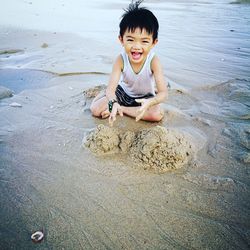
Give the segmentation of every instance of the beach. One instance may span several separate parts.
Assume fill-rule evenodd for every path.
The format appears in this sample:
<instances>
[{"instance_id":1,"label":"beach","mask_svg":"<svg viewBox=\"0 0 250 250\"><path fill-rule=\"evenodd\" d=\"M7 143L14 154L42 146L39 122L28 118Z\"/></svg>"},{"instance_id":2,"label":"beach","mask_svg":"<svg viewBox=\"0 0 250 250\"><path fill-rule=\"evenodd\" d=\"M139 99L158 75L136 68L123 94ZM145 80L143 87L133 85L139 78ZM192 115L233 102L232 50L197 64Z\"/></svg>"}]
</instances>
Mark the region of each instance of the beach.
<instances>
[{"instance_id":1,"label":"beach","mask_svg":"<svg viewBox=\"0 0 250 250\"><path fill-rule=\"evenodd\" d=\"M230 249L250 249L250 196L249 183L250 165L250 126L249 122L250 90L250 32L249 1L204 0L174 1L144 1L143 5L154 12L160 22L159 41L154 49L162 62L169 90L169 97L162 105L165 117L161 122L153 123L135 120L129 117L118 117L112 129L108 126L108 119L93 118L89 109L91 101L98 91L107 85L113 62L122 49L118 39L120 17L130 1L97 0L86 2L75 0L69 3L63 0L25 1L9 0L0 11L0 215L0 249ZM31 241L31 234L39 230L44 231L44 238L38 245ZM165 148L172 139L171 150ZM159 155L159 162L154 158Z\"/></svg>"}]
</instances>

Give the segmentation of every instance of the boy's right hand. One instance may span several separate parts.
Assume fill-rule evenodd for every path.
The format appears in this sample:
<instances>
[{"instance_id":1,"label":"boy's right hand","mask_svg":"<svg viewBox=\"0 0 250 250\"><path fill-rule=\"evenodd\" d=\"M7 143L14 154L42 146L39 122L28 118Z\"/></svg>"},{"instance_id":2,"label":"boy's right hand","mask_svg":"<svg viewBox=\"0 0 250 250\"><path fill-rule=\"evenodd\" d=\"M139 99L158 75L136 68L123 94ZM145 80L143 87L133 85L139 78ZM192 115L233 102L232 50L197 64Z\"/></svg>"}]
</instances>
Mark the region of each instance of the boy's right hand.
<instances>
[{"instance_id":1,"label":"boy's right hand","mask_svg":"<svg viewBox=\"0 0 250 250\"><path fill-rule=\"evenodd\" d=\"M117 113L119 113L120 116L123 116L123 113L122 108L116 101L113 105L113 107L109 117L109 123L112 128L114 121L115 123Z\"/></svg>"},{"instance_id":2,"label":"boy's right hand","mask_svg":"<svg viewBox=\"0 0 250 250\"><path fill-rule=\"evenodd\" d=\"M136 102L141 104L141 107L137 110L136 121L137 122L142 119L145 113L153 104L153 98L147 98L149 99L142 98L144 99L137 99L135 100Z\"/></svg>"}]
</instances>

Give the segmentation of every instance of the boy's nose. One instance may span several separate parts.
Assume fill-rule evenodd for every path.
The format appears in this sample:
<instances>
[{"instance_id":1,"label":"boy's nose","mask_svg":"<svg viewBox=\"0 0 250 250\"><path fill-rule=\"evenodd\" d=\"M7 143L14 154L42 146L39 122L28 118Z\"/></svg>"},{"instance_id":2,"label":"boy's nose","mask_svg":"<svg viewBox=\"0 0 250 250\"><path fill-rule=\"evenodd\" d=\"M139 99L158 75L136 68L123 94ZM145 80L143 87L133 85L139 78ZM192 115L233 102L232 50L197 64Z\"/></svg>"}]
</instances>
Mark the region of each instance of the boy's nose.
<instances>
[{"instance_id":1,"label":"boy's nose","mask_svg":"<svg viewBox=\"0 0 250 250\"><path fill-rule=\"evenodd\" d=\"M134 43L133 46L134 49L138 49L139 51L140 47L140 44L138 43Z\"/></svg>"}]
</instances>

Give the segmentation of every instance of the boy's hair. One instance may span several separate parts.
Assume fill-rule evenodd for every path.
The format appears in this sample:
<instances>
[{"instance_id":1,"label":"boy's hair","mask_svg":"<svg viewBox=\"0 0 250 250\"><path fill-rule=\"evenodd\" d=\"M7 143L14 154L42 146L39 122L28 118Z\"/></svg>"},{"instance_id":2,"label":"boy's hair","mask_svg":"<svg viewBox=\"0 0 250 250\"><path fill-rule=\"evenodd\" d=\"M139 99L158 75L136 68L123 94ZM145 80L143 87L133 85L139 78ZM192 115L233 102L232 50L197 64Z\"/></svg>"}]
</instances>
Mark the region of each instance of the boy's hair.
<instances>
[{"instance_id":1,"label":"boy's hair","mask_svg":"<svg viewBox=\"0 0 250 250\"><path fill-rule=\"evenodd\" d=\"M143 0L134 1L132 0L132 2L126 10L125 8L125 12L122 16L122 19L119 26L120 28L120 35L122 38L127 29L129 31L133 31L137 28L140 28L141 30L145 29L149 34L152 34L154 42L157 39L158 35L159 24L157 19L153 13L151 11L144 7L139 7L139 6Z\"/></svg>"}]
</instances>

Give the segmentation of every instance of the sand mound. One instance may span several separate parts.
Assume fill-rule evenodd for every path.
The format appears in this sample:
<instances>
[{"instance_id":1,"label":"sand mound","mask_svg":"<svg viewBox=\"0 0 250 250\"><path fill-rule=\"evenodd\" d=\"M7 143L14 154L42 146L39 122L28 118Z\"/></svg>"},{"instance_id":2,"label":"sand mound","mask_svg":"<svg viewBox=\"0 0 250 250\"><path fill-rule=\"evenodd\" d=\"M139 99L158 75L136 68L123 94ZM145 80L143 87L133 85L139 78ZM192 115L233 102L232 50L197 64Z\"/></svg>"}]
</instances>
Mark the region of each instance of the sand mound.
<instances>
[{"instance_id":1,"label":"sand mound","mask_svg":"<svg viewBox=\"0 0 250 250\"><path fill-rule=\"evenodd\" d=\"M96 129L96 130L90 133L86 139L85 143L84 145L89 148L92 152L98 155L114 154L115 153L119 152L119 149L120 139L118 130L103 125L99 125Z\"/></svg>"},{"instance_id":2,"label":"sand mound","mask_svg":"<svg viewBox=\"0 0 250 250\"><path fill-rule=\"evenodd\" d=\"M13 91L12 91L9 89L2 86L0 86L0 100L4 98L11 97L13 96Z\"/></svg>"},{"instance_id":3,"label":"sand mound","mask_svg":"<svg viewBox=\"0 0 250 250\"><path fill-rule=\"evenodd\" d=\"M121 133L119 134L120 140L119 148L120 148L122 152L126 153L129 152L135 138L135 133L130 131L126 131L125 133Z\"/></svg>"},{"instance_id":4,"label":"sand mound","mask_svg":"<svg viewBox=\"0 0 250 250\"><path fill-rule=\"evenodd\" d=\"M176 169L181 167L188 162L189 157L192 153L191 146L185 137L186 136L177 130L169 129L159 126L157 126L151 129L146 129L139 131L134 140L131 148L130 152L133 158L136 162L141 164L146 169L150 168L159 171L165 171L171 169Z\"/></svg>"},{"instance_id":5,"label":"sand mound","mask_svg":"<svg viewBox=\"0 0 250 250\"><path fill-rule=\"evenodd\" d=\"M96 130L90 133L85 140L84 145L97 155L104 155L118 153L126 153L133 161L145 169L152 169L159 172L164 172L171 169L176 169L181 167L187 163L193 153L192 147L183 133L179 132L179 131L158 126L148 129L141 130L135 133L130 131L122 131L102 125L99 125Z\"/></svg>"},{"instance_id":6,"label":"sand mound","mask_svg":"<svg viewBox=\"0 0 250 250\"><path fill-rule=\"evenodd\" d=\"M88 89L83 91L83 94L88 98L93 98L97 96L101 91L105 90L106 86L107 85L104 84L96 86L92 88L90 88Z\"/></svg>"}]
</instances>

